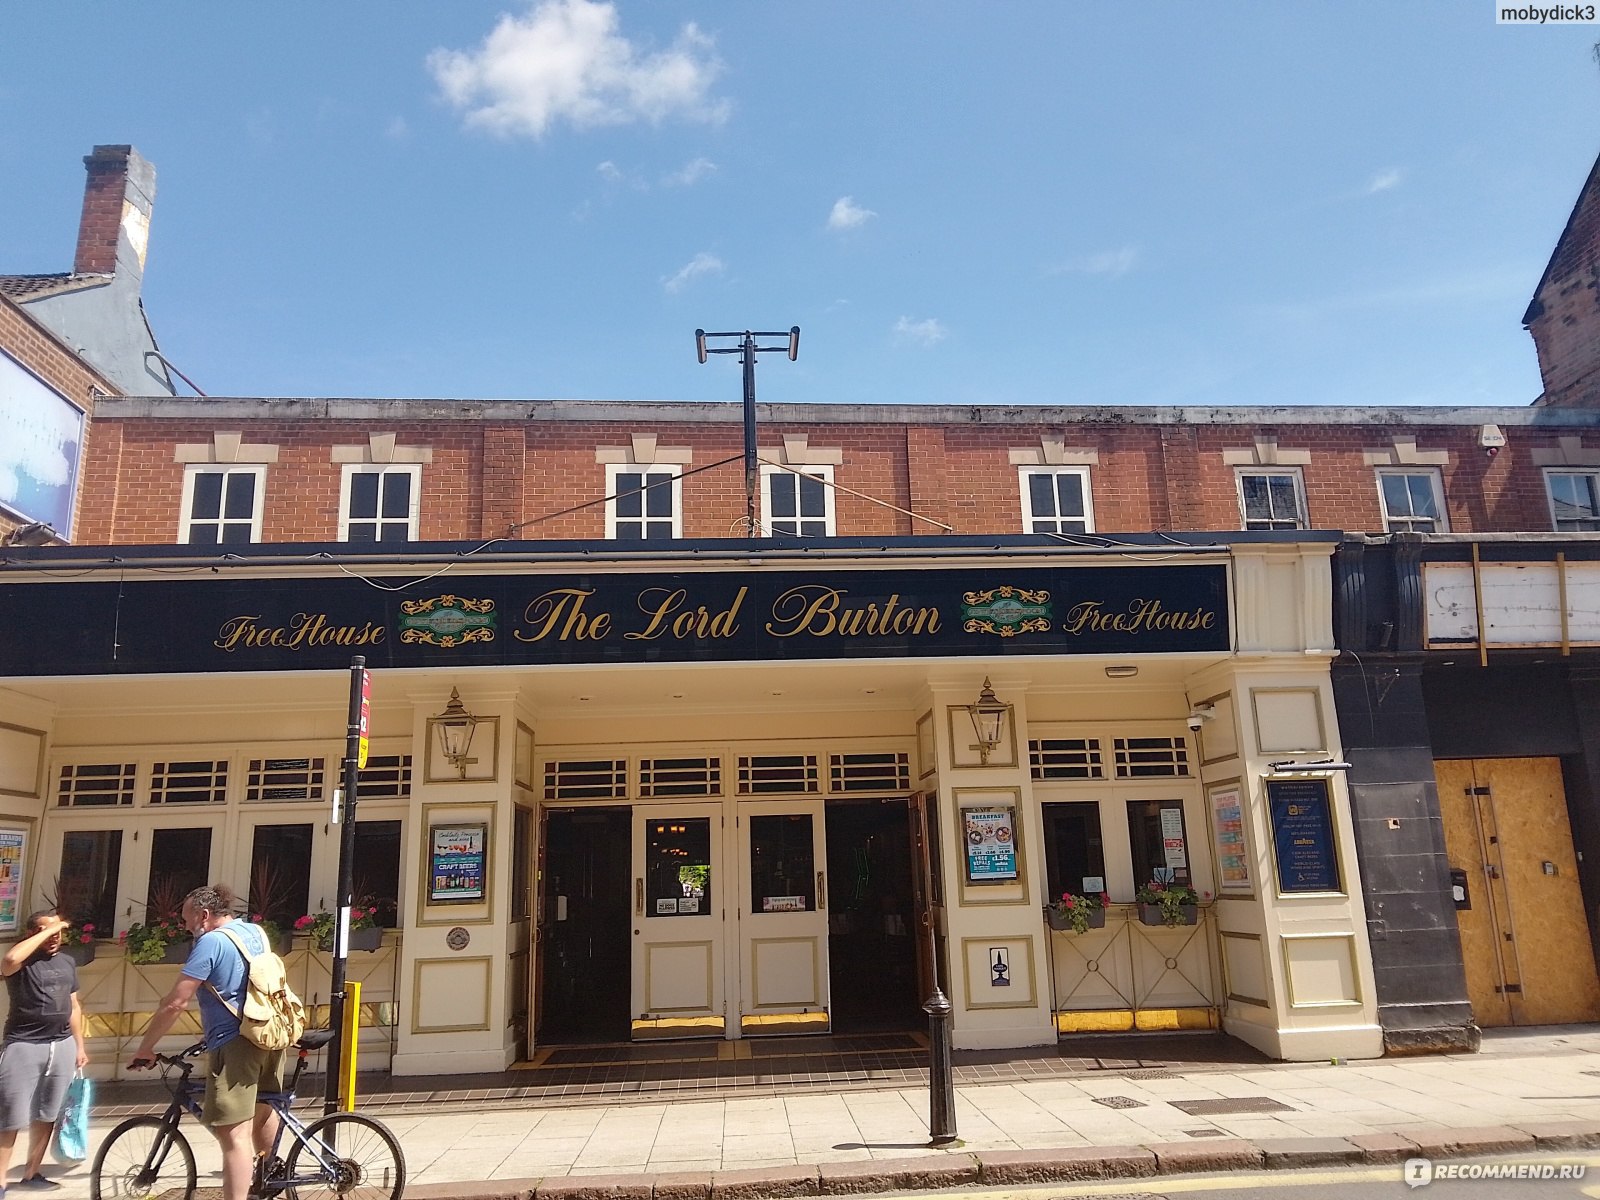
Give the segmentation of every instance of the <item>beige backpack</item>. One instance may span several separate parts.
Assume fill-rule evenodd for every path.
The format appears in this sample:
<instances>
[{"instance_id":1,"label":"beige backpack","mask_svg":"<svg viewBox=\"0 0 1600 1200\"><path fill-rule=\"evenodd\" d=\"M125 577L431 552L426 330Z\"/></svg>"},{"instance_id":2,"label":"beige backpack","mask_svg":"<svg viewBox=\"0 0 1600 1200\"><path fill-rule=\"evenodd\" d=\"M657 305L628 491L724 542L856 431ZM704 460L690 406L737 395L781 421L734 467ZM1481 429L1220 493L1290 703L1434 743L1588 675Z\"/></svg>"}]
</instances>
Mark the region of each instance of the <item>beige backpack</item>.
<instances>
[{"instance_id":1,"label":"beige backpack","mask_svg":"<svg viewBox=\"0 0 1600 1200\"><path fill-rule=\"evenodd\" d=\"M246 986L241 1007L236 1010L208 983L227 1009L239 1019L241 1036L256 1046L269 1050L283 1050L295 1044L306 1031L306 1012L300 999L288 985L285 966L280 956L270 950L260 954L252 954L238 935L227 925L217 930L227 935L244 957L246 965Z\"/></svg>"}]
</instances>

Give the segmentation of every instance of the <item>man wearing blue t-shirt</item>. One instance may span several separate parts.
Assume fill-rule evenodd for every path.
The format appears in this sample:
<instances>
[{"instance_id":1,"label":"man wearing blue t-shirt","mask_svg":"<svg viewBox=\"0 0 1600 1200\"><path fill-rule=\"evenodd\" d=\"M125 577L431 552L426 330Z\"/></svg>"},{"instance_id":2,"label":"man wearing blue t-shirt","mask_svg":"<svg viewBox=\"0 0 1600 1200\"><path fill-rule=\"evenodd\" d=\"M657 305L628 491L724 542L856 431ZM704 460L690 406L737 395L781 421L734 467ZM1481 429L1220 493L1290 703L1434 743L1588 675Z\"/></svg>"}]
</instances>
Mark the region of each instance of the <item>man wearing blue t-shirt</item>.
<instances>
[{"instance_id":1,"label":"man wearing blue t-shirt","mask_svg":"<svg viewBox=\"0 0 1600 1200\"><path fill-rule=\"evenodd\" d=\"M161 1003L128 1067L135 1070L154 1065L155 1047L195 997L199 998L208 1062L203 1118L223 1148L223 1200L246 1200L256 1153L267 1153L276 1134L277 1117L272 1108L258 1101L258 1093L282 1091L282 1051L264 1050L240 1036L238 1013L243 1005L248 973L247 961L229 936L218 931L225 927L238 936L254 955L268 951L267 938L259 926L234 918L237 896L227 885L215 884L195 889L185 899L181 915L196 940L175 985Z\"/></svg>"}]
</instances>

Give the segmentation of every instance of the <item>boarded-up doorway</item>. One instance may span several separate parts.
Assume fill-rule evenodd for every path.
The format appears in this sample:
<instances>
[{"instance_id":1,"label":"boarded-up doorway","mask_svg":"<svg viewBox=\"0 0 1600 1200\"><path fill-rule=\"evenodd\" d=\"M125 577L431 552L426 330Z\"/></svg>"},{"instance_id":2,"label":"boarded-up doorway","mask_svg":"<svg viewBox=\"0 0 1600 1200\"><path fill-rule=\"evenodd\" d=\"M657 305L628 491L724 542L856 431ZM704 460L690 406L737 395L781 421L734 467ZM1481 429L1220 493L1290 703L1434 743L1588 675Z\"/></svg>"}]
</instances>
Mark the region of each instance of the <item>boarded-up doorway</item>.
<instances>
[{"instance_id":1,"label":"boarded-up doorway","mask_svg":"<svg viewBox=\"0 0 1600 1200\"><path fill-rule=\"evenodd\" d=\"M1457 916L1469 996L1476 1022L1484 1027L1600 1021L1600 989L1579 880L1559 760L1553 758L1440 760L1435 765L1448 859L1457 893Z\"/></svg>"}]
</instances>

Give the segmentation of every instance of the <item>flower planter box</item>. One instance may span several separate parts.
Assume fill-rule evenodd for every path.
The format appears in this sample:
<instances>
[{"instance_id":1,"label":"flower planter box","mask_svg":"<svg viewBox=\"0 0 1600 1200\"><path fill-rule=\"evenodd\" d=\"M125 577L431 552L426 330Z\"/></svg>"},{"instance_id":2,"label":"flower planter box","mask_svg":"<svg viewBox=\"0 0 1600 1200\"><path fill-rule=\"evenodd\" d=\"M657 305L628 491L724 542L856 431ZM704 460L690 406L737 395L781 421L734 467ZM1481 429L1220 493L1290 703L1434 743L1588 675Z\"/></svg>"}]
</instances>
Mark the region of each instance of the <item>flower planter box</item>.
<instances>
[{"instance_id":1,"label":"flower planter box","mask_svg":"<svg viewBox=\"0 0 1600 1200\"><path fill-rule=\"evenodd\" d=\"M1046 915L1049 928L1058 931L1074 931L1073 921L1070 915L1053 908L1046 908ZM1102 929L1106 923L1106 912L1104 908L1092 908L1084 910L1087 920L1087 929Z\"/></svg>"},{"instance_id":2,"label":"flower planter box","mask_svg":"<svg viewBox=\"0 0 1600 1200\"><path fill-rule=\"evenodd\" d=\"M1181 919L1169 923L1164 916L1162 906L1155 904L1141 904L1140 909L1140 919L1143 924L1149 926L1161 926L1166 925L1187 926L1196 924L1198 919L1198 905L1185 905L1180 908Z\"/></svg>"},{"instance_id":3,"label":"flower planter box","mask_svg":"<svg viewBox=\"0 0 1600 1200\"><path fill-rule=\"evenodd\" d=\"M85 966L96 958L96 944L91 942L84 944L80 944L63 947L63 952L71 958L77 966Z\"/></svg>"},{"instance_id":4,"label":"flower planter box","mask_svg":"<svg viewBox=\"0 0 1600 1200\"><path fill-rule=\"evenodd\" d=\"M351 929L349 937L349 950L354 951L376 951L382 946L383 928ZM333 942L331 938L318 943L318 948L325 952L333 952Z\"/></svg>"},{"instance_id":5,"label":"flower planter box","mask_svg":"<svg viewBox=\"0 0 1600 1200\"><path fill-rule=\"evenodd\" d=\"M159 961L164 964L181 964L185 962L192 949L192 940L179 941L167 944L162 957Z\"/></svg>"}]
</instances>

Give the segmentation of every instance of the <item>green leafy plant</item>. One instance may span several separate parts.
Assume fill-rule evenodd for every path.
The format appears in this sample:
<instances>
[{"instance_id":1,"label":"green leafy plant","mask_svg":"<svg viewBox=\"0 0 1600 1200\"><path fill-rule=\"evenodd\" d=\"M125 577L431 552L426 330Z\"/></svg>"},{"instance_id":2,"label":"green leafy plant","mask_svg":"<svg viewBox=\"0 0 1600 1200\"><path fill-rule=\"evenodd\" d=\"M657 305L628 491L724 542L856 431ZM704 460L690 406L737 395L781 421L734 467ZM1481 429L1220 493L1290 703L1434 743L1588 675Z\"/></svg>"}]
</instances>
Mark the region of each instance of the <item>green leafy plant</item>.
<instances>
[{"instance_id":1,"label":"green leafy plant","mask_svg":"<svg viewBox=\"0 0 1600 1200\"><path fill-rule=\"evenodd\" d=\"M146 921L131 926L118 937L128 961L137 964L149 964L161 961L169 944L185 942L191 936L183 920L181 911L184 897L182 885L176 877L166 875L152 881L146 908Z\"/></svg>"},{"instance_id":2,"label":"green leafy plant","mask_svg":"<svg viewBox=\"0 0 1600 1200\"><path fill-rule=\"evenodd\" d=\"M147 923L137 923L129 927L119 938L128 961L137 964L148 964L161 962L169 945L187 940L190 936L179 915L169 914Z\"/></svg>"},{"instance_id":3,"label":"green leafy plant","mask_svg":"<svg viewBox=\"0 0 1600 1200\"><path fill-rule=\"evenodd\" d=\"M1103 892L1095 896L1064 892L1058 899L1050 902L1046 907L1055 919L1054 924L1056 928L1070 928L1073 932L1081 934L1089 928L1090 914L1109 906L1110 896Z\"/></svg>"},{"instance_id":4,"label":"green leafy plant","mask_svg":"<svg viewBox=\"0 0 1600 1200\"><path fill-rule=\"evenodd\" d=\"M1199 905L1203 896L1189 886L1152 880L1139 888L1135 896L1137 903L1160 907L1163 924L1171 926L1187 924L1184 908Z\"/></svg>"}]
</instances>

